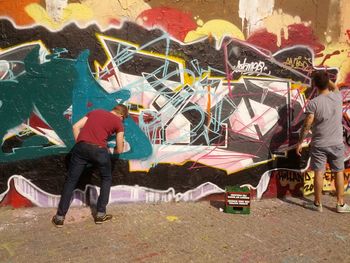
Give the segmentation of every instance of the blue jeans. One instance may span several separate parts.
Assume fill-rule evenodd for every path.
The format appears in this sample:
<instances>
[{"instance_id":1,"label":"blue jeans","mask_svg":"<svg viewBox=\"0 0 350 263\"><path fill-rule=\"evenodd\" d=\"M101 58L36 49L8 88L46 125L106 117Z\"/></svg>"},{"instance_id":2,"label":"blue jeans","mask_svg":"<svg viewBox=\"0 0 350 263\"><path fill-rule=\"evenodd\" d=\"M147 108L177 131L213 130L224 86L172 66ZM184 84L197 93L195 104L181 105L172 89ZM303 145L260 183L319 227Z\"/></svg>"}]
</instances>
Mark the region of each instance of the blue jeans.
<instances>
[{"instance_id":1,"label":"blue jeans","mask_svg":"<svg viewBox=\"0 0 350 263\"><path fill-rule=\"evenodd\" d=\"M91 163L98 165L101 175L101 183L100 194L97 203L97 213L106 213L106 207L108 203L109 199L111 184L112 180L111 169L111 161L108 149L96 145L90 144L83 142L78 142L73 148L71 152L72 154L69 167L68 174L66 181L65 181L58 208L57 213L58 216L65 216L68 210L70 205L73 192L78 182L80 177L84 170L87 164Z\"/></svg>"}]
</instances>

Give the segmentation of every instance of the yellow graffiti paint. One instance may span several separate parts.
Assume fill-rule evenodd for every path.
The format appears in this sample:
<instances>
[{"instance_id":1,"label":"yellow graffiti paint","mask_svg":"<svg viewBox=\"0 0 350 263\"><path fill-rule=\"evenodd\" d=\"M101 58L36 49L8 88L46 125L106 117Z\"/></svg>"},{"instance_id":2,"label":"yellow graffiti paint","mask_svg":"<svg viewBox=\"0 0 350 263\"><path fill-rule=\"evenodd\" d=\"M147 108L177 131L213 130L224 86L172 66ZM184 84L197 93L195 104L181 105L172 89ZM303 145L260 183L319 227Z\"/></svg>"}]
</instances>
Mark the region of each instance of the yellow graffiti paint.
<instances>
[{"instance_id":1,"label":"yellow graffiti paint","mask_svg":"<svg viewBox=\"0 0 350 263\"><path fill-rule=\"evenodd\" d=\"M337 78L337 82L339 83L344 82L346 77L350 72L350 61L349 57L350 51L350 45L347 43L332 43L328 45L327 45L322 53L323 53L323 56L316 59L315 61L315 65L319 65L320 64L324 61L324 66L331 67L336 67L340 70L339 71ZM329 58L325 60L325 58L328 54L332 54L335 52L339 52L339 54L335 55L333 55Z\"/></svg>"},{"instance_id":2,"label":"yellow graffiti paint","mask_svg":"<svg viewBox=\"0 0 350 263\"><path fill-rule=\"evenodd\" d=\"M228 36L243 40L245 39L244 35L240 29L233 24L227 21L219 19L215 19L207 22L202 25L204 26L200 26L195 30L188 32L185 38L184 42L192 42L205 37L211 36L215 38L220 44L224 36Z\"/></svg>"},{"instance_id":3,"label":"yellow graffiti paint","mask_svg":"<svg viewBox=\"0 0 350 263\"><path fill-rule=\"evenodd\" d=\"M304 196L306 196L310 195L314 193L314 172L312 171L307 171L304 175ZM336 190L335 187L335 183L334 176L332 176L331 171L327 170L324 175L323 184L323 191L328 192L333 192ZM349 169L345 170L344 191L345 194L350 194L350 189L347 188L347 187L349 180L350 175L349 174Z\"/></svg>"},{"instance_id":4,"label":"yellow graffiti paint","mask_svg":"<svg viewBox=\"0 0 350 263\"><path fill-rule=\"evenodd\" d=\"M171 222L179 221L179 218L176 216L167 216L166 219Z\"/></svg>"},{"instance_id":5,"label":"yellow graffiti paint","mask_svg":"<svg viewBox=\"0 0 350 263\"><path fill-rule=\"evenodd\" d=\"M302 94L306 91L308 87L302 83L298 82L296 83L291 83L291 89L294 90L300 90L298 91Z\"/></svg>"},{"instance_id":6,"label":"yellow graffiti paint","mask_svg":"<svg viewBox=\"0 0 350 263\"><path fill-rule=\"evenodd\" d=\"M81 2L90 8L94 11L94 17L96 21L103 28L108 27L111 23L111 21L116 20L121 21L125 19L135 22L139 14L146 10L151 8L145 1L141 0L104 0L102 4L101 1L95 0L84 0Z\"/></svg>"},{"instance_id":7,"label":"yellow graffiti paint","mask_svg":"<svg viewBox=\"0 0 350 263\"><path fill-rule=\"evenodd\" d=\"M56 30L61 28L68 23L73 21L82 26L83 26L89 22L93 19L93 13L91 9L83 4L74 3L66 5L68 6L63 10L61 18L59 21L55 21L40 4L31 4L25 7L25 10L28 14L36 23L44 26L50 29Z\"/></svg>"}]
</instances>

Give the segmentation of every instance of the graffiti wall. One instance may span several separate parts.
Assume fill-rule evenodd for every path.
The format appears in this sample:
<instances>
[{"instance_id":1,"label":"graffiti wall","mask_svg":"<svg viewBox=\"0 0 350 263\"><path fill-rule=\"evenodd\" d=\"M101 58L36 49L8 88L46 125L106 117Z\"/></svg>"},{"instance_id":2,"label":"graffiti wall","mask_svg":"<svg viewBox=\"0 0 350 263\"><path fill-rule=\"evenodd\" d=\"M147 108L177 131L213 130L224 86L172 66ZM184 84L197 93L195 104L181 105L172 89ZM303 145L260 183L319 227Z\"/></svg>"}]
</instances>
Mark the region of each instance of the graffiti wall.
<instances>
[{"instance_id":1,"label":"graffiti wall","mask_svg":"<svg viewBox=\"0 0 350 263\"><path fill-rule=\"evenodd\" d=\"M15 0L0 2L0 136L1 140L0 161L0 200L4 204L19 203L23 205L56 206L66 174L70 151L74 143L72 125L91 110L99 108L110 110L117 103L124 103L129 108L130 116L125 122L126 150L117 158L113 156L113 187L111 193L111 202L195 201L212 194L223 192L226 185L247 185L254 190L258 198L271 194L298 193L300 189L312 192L303 174L309 174L308 137L301 159L295 155L295 147L304 117L305 104L317 94L309 78L316 69L326 69L341 88L344 100L344 142L347 146L345 161L350 155L350 113L348 106L350 75L350 3L346 1L327 1L237 0L224 1L138 0ZM80 180L73 202L77 205L96 201L100 183L97 168L89 165ZM114 148L114 139L110 137L109 147Z\"/></svg>"}]
</instances>

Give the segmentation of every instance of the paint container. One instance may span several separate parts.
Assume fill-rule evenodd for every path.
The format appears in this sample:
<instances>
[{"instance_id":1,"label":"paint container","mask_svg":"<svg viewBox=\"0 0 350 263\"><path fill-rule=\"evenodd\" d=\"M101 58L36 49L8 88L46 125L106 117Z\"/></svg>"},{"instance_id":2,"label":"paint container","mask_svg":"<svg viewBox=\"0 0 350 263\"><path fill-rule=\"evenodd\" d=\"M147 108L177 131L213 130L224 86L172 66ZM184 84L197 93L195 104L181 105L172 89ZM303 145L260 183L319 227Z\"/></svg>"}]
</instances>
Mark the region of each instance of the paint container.
<instances>
[{"instance_id":1,"label":"paint container","mask_svg":"<svg viewBox=\"0 0 350 263\"><path fill-rule=\"evenodd\" d=\"M250 190L248 187L230 186L226 186L225 189L225 206L224 211L225 213L238 214L250 214L250 201L251 203L250 194Z\"/></svg>"}]
</instances>

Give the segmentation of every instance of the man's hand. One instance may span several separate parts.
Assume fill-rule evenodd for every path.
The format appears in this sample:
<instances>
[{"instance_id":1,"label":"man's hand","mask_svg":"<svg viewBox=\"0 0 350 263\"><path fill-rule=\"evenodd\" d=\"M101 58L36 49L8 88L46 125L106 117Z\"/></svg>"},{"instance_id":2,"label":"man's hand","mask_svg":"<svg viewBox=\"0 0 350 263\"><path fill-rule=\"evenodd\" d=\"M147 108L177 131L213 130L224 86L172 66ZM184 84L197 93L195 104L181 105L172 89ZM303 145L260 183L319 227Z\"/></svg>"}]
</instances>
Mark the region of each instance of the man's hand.
<instances>
[{"instance_id":1,"label":"man's hand","mask_svg":"<svg viewBox=\"0 0 350 263\"><path fill-rule=\"evenodd\" d=\"M301 156L302 148L302 144L300 143L298 143L296 149L296 154L299 156Z\"/></svg>"}]
</instances>

